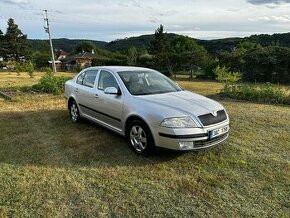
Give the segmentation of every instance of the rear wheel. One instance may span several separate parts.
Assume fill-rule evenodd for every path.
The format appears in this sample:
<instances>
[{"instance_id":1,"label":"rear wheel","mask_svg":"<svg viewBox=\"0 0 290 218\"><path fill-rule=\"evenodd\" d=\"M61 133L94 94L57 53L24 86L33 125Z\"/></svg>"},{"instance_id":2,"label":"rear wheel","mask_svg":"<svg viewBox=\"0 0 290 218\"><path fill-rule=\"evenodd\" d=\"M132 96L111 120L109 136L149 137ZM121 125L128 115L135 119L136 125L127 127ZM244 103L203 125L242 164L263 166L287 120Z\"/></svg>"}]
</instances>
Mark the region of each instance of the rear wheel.
<instances>
[{"instance_id":1,"label":"rear wheel","mask_svg":"<svg viewBox=\"0 0 290 218\"><path fill-rule=\"evenodd\" d=\"M74 101L72 101L69 108L70 110L70 117L72 122L75 123L79 122L80 120L79 110L76 102Z\"/></svg>"},{"instance_id":2,"label":"rear wheel","mask_svg":"<svg viewBox=\"0 0 290 218\"><path fill-rule=\"evenodd\" d=\"M139 120L135 120L129 124L127 135L128 141L131 148L134 152L140 155L146 155L144 156L151 154L154 150L154 141L151 133L149 128L148 127L144 122Z\"/></svg>"}]
</instances>

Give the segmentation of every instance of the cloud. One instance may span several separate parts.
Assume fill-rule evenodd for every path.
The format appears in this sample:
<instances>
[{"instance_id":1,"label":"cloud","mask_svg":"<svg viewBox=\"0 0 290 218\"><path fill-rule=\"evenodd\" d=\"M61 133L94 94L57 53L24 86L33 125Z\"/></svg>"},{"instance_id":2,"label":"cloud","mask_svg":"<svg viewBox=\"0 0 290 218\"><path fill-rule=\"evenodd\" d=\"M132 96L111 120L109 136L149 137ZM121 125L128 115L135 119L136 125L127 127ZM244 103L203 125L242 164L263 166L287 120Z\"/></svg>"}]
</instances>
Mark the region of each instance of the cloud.
<instances>
[{"instance_id":1,"label":"cloud","mask_svg":"<svg viewBox=\"0 0 290 218\"><path fill-rule=\"evenodd\" d=\"M30 2L27 0L5 0L2 2L9 4L18 5L23 4L27 4Z\"/></svg>"},{"instance_id":2,"label":"cloud","mask_svg":"<svg viewBox=\"0 0 290 218\"><path fill-rule=\"evenodd\" d=\"M278 5L288 3L290 3L290 0L247 0L247 2L255 5Z\"/></svg>"},{"instance_id":3,"label":"cloud","mask_svg":"<svg viewBox=\"0 0 290 218\"><path fill-rule=\"evenodd\" d=\"M253 18L250 18L247 20L252 21L261 21L270 22L281 23L285 23L290 22L290 16L288 15L276 16L272 15L274 16L265 16Z\"/></svg>"}]
</instances>

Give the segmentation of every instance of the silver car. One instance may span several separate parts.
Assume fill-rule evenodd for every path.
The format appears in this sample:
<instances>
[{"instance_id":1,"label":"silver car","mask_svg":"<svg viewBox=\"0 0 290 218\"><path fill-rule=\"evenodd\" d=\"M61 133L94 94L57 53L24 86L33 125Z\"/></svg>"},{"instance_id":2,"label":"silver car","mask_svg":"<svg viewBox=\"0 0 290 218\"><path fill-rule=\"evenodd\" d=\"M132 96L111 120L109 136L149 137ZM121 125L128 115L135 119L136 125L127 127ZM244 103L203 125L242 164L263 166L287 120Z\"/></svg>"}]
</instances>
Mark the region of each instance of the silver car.
<instances>
[{"instance_id":1,"label":"silver car","mask_svg":"<svg viewBox=\"0 0 290 218\"><path fill-rule=\"evenodd\" d=\"M184 90L171 80L157 71L145 68L133 67L91 67L82 71L71 80L67 81L65 85L65 94L72 122L77 123L82 117L103 126L127 138L130 146L137 154L149 154L157 147L178 150L198 150L208 148L219 144L227 139L229 132L229 118L227 113L223 106L215 101L200 95Z\"/></svg>"}]
</instances>

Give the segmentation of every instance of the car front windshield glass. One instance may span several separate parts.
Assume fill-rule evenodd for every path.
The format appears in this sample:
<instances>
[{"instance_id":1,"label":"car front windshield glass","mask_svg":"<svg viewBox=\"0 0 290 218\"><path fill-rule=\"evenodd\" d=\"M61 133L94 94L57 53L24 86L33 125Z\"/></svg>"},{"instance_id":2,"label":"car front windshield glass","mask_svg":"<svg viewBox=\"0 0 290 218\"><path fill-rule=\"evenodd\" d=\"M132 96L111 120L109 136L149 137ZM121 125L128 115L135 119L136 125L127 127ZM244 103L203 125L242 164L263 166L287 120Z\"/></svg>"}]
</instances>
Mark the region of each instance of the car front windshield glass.
<instances>
[{"instance_id":1,"label":"car front windshield glass","mask_svg":"<svg viewBox=\"0 0 290 218\"><path fill-rule=\"evenodd\" d=\"M158 72L149 70L147 71L124 71L118 72L118 73L129 92L133 95L147 95L174 92L182 91L182 89L178 86L175 83L165 76Z\"/></svg>"}]
</instances>

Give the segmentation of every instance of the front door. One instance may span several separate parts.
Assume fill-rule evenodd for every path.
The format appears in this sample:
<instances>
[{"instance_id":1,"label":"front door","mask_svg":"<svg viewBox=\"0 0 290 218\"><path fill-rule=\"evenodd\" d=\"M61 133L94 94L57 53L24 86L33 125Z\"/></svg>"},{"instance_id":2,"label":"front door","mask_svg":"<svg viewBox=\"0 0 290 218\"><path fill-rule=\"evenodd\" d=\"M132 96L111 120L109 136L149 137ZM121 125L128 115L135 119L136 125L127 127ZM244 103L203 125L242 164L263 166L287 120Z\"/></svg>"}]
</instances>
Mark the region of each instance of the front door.
<instances>
[{"instance_id":1,"label":"front door","mask_svg":"<svg viewBox=\"0 0 290 218\"><path fill-rule=\"evenodd\" d=\"M111 72L103 70L101 70L98 79L97 87L95 91L94 100L94 107L97 111L96 115L96 119L100 120L102 123L115 130L119 132L122 132L122 120L123 104L123 100L124 96L122 95L112 95L106 94L105 95L104 90L109 87L114 87L118 89L119 89L119 86L114 76Z\"/></svg>"}]
</instances>

